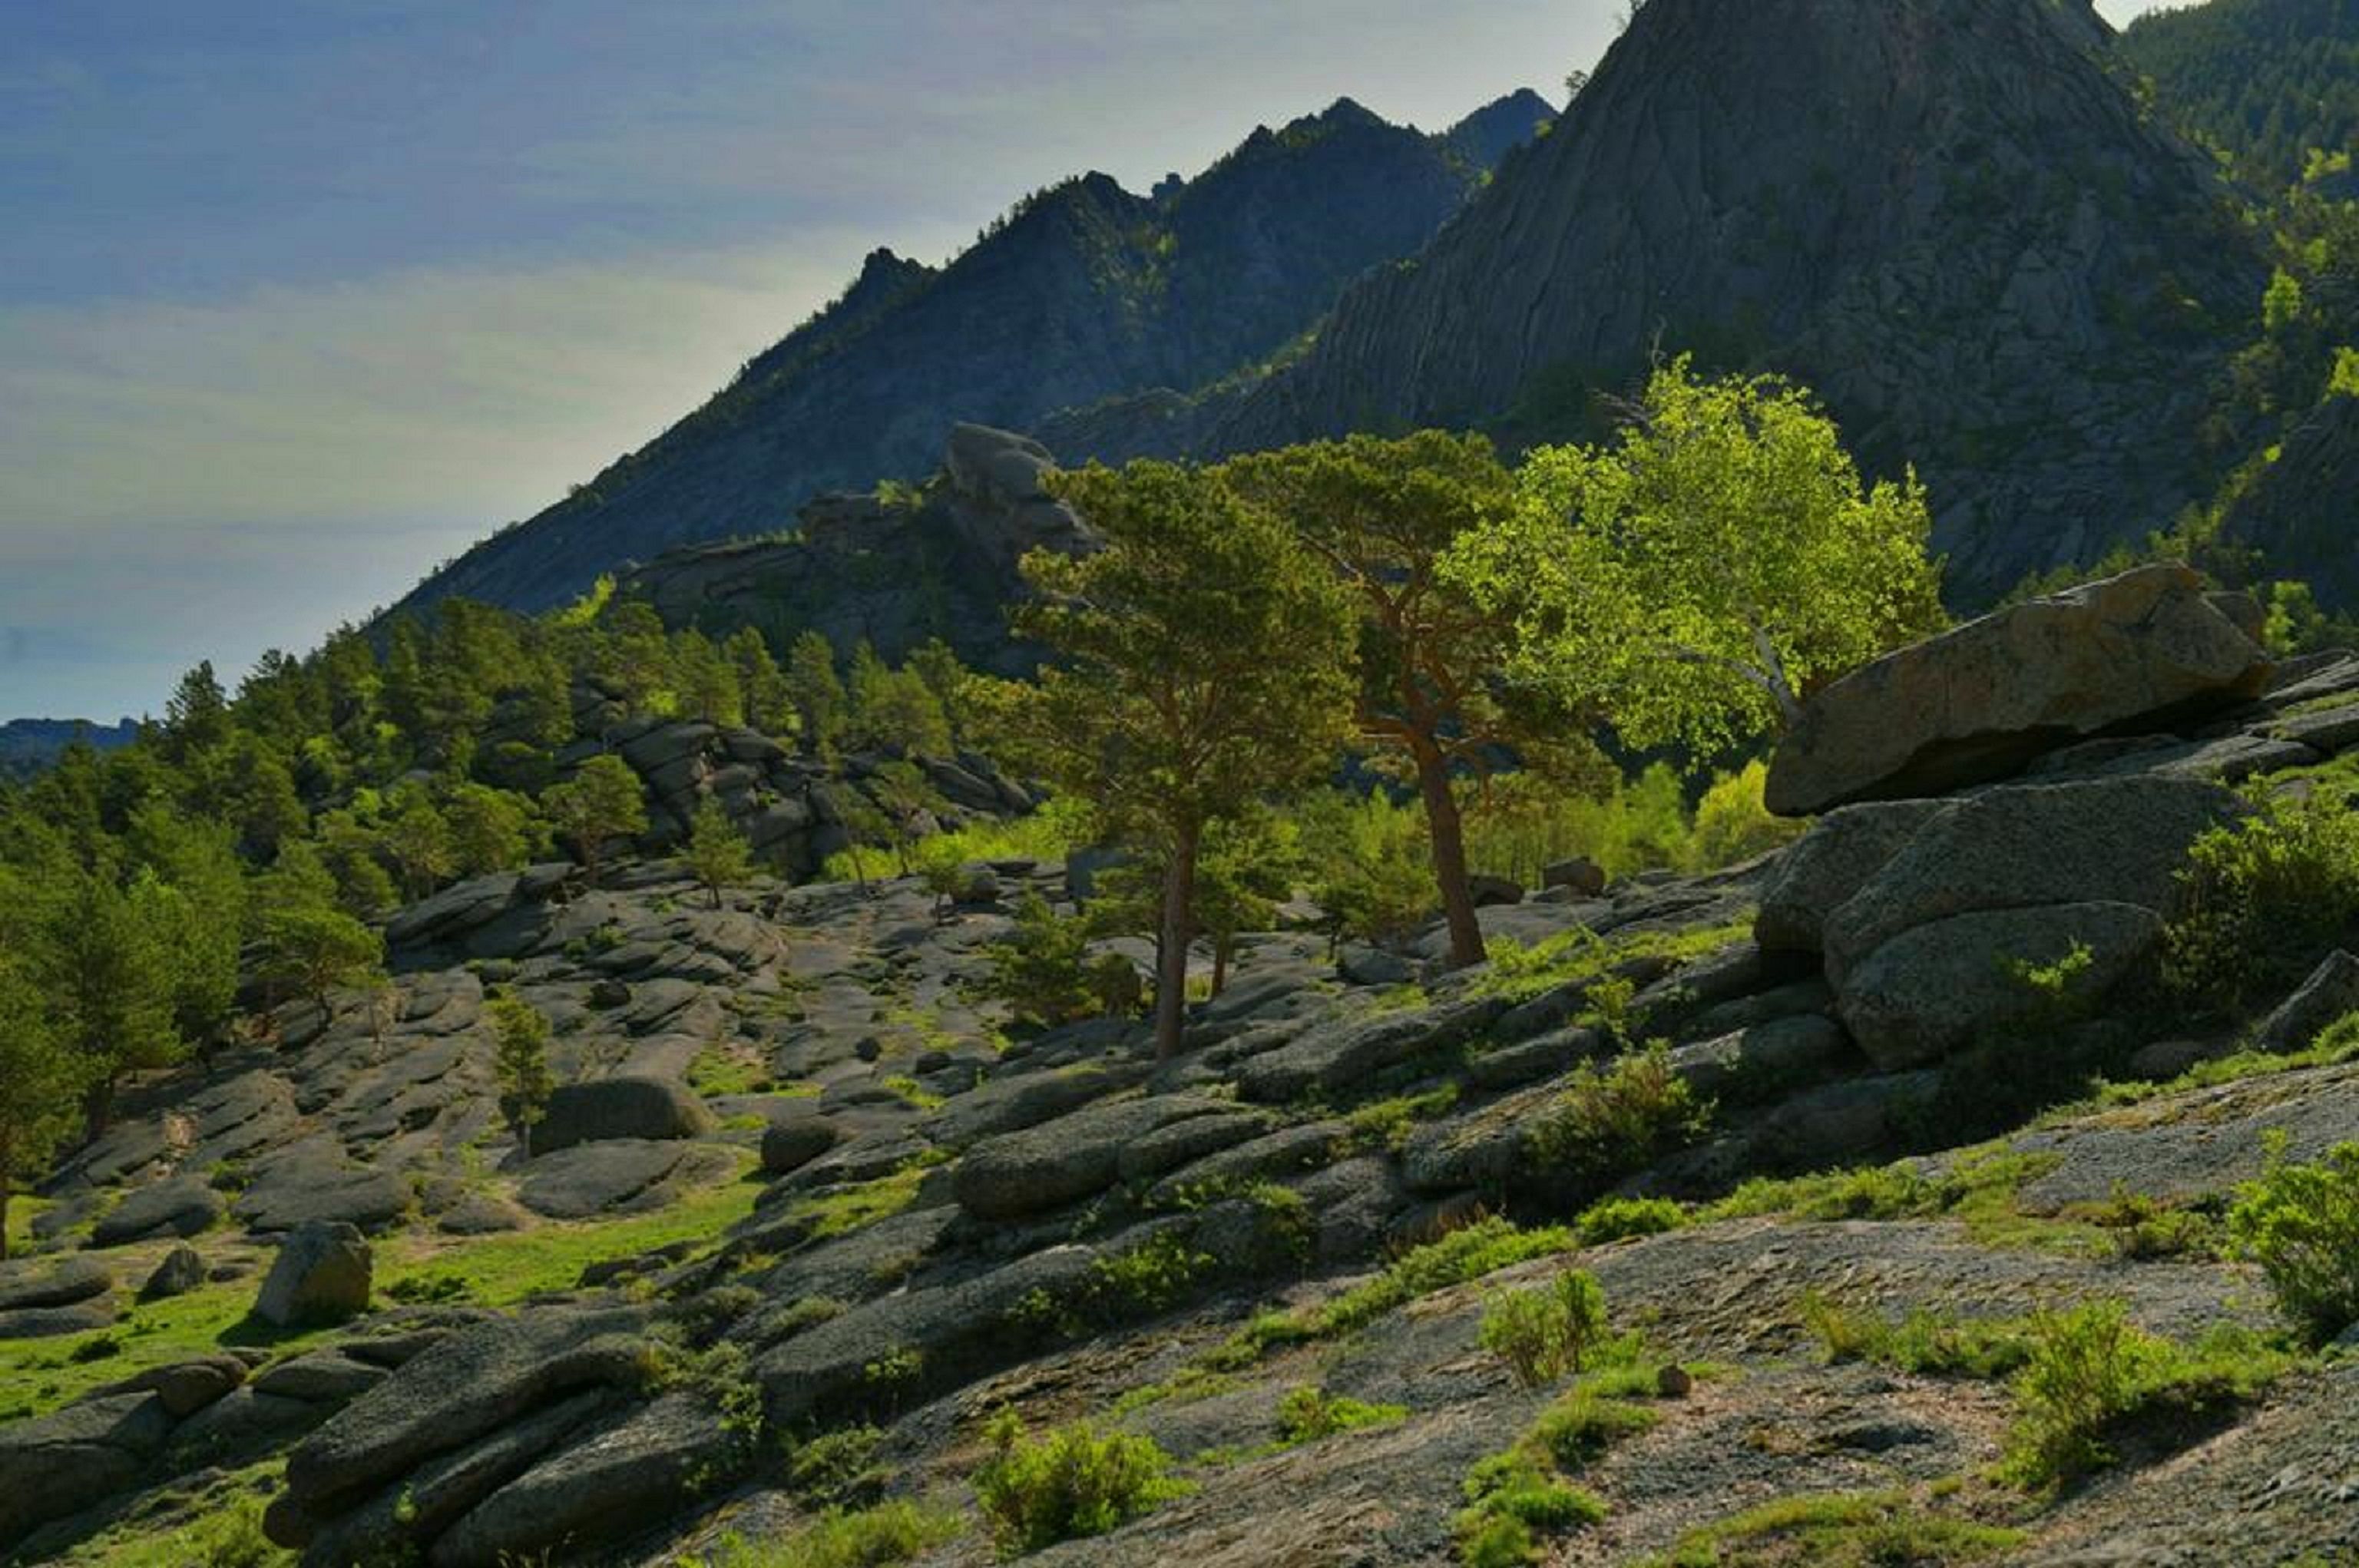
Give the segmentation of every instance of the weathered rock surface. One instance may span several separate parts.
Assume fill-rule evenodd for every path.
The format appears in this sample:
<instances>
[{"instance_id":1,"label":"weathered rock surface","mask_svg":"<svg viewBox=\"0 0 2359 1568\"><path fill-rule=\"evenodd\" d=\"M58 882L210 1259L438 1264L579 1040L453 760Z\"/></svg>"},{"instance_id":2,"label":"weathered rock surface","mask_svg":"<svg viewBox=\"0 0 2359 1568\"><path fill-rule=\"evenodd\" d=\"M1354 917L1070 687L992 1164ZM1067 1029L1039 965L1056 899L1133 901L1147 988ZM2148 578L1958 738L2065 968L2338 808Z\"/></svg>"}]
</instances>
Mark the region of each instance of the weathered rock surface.
<instances>
[{"instance_id":1,"label":"weathered rock surface","mask_svg":"<svg viewBox=\"0 0 2359 1568\"><path fill-rule=\"evenodd\" d=\"M1821 950L1825 920L1904 849L1920 829L1950 806L1940 799L1870 803L1842 808L1829 813L1781 855L1765 885L1755 928L1756 941L1765 949L1816 953Z\"/></svg>"},{"instance_id":2,"label":"weathered rock surface","mask_svg":"<svg viewBox=\"0 0 2359 1568\"><path fill-rule=\"evenodd\" d=\"M2087 968L2068 981L2073 997L2102 997L2149 962L2160 940L2162 920L2153 910L2125 903L2090 902L1984 910L1940 919L1912 927L1854 967L1841 987L1839 1008L1844 1025L1875 1066L1889 1073L1932 1062L1987 1034L2039 1019L2049 1004L2011 965L2054 965L2082 946L2091 954Z\"/></svg>"},{"instance_id":3,"label":"weathered rock surface","mask_svg":"<svg viewBox=\"0 0 2359 1568\"><path fill-rule=\"evenodd\" d=\"M2327 1027L2359 1008L2359 957L2339 949L2326 957L2302 984L2263 1020L2253 1036L2256 1046L2263 1051L2286 1051L2304 1049Z\"/></svg>"},{"instance_id":4,"label":"weathered rock surface","mask_svg":"<svg viewBox=\"0 0 2359 1568\"><path fill-rule=\"evenodd\" d=\"M152 1391L132 1391L92 1398L43 1418L0 1428L0 1549L6 1549L37 1525L71 1515L133 1485L162 1447L172 1424L161 1396Z\"/></svg>"},{"instance_id":5,"label":"weathered rock surface","mask_svg":"<svg viewBox=\"0 0 2359 1568\"><path fill-rule=\"evenodd\" d=\"M618 1139L677 1139L695 1138L712 1129L712 1117L689 1086L675 1080L640 1076L616 1076L560 1085L551 1094L544 1116L531 1130L531 1150L537 1157L590 1142Z\"/></svg>"},{"instance_id":6,"label":"weathered rock surface","mask_svg":"<svg viewBox=\"0 0 2359 1568\"><path fill-rule=\"evenodd\" d=\"M2163 727L2207 706L2224 707L2259 692L2271 669L2268 656L2204 593L2200 576L2182 565L2158 565L2004 610L1894 653L1845 676L1812 696L1779 746L1769 771L1766 798L1771 811L1802 816L1856 800L1928 795L2009 776L2044 750L2128 724Z\"/></svg>"},{"instance_id":7,"label":"weathered rock surface","mask_svg":"<svg viewBox=\"0 0 2359 1568\"><path fill-rule=\"evenodd\" d=\"M298 1226L281 1244L254 1306L255 1315L281 1328L331 1323L365 1312L370 1302L373 1266L372 1250L356 1227L338 1222L313 1221Z\"/></svg>"}]
</instances>

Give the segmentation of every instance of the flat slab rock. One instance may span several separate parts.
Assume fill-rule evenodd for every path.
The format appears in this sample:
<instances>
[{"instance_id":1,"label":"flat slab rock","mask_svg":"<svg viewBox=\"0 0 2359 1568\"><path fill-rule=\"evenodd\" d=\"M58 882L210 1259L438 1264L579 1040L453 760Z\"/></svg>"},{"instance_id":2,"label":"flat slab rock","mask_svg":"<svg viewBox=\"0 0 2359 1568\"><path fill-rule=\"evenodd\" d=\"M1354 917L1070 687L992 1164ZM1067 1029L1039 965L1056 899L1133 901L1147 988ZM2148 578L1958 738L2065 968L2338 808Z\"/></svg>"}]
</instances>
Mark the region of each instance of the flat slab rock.
<instances>
[{"instance_id":1,"label":"flat slab rock","mask_svg":"<svg viewBox=\"0 0 2359 1568\"><path fill-rule=\"evenodd\" d=\"M670 1141L615 1139L580 1145L535 1160L527 1168L516 1197L523 1207L550 1219L578 1219L603 1213L632 1213L667 1206L690 1191L730 1179L739 1167L732 1151L708 1145Z\"/></svg>"},{"instance_id":2,"label":"flat slab rock","mask_svg":"<svg viewBox=\"0 0 2359 1568\"><path fill-rule=\"evenodd\" d=\"M2009 776L2042 753L2097 733L2233 704L2259 693L2273 669L2269 657L2185 565L2149 565L2062 593L2009 607L1890 654L1830 684L1810 699L1773 758L1765 792L1770 811L1807 816L1852 801L1931 795Z\"/></svg>"}]
</instances>

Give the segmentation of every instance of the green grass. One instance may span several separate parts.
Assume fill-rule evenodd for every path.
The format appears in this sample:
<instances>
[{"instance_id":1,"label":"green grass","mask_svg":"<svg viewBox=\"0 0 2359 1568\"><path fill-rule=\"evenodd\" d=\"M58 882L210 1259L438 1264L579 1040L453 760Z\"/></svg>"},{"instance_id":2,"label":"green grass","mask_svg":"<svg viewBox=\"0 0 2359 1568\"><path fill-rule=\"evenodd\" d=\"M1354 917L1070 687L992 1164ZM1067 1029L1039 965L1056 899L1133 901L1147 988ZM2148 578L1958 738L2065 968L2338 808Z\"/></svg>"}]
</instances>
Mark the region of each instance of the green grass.
<instances>
[{"instance_id":1,"label":"green grass","mask_svg":"<svg viewBox=\"0 0 2359 1568\"><path fill-rule=\"evenodd\" d=\"M1780 1498L1687 1533L1666 1553L1645 1560L1643 1568L1878 1568L1904 1564L1913 1568L1944 1568L1984 1561L2019 1545L2025 1538L2021 1530L1931 1512L1906 1492L1822 1494Z\"/></svg>"},{"instance_id":2,"label":"green grass","mask_svg":"<svg viewBox=\"0 0 2359 1568\"><path fill-rule=\"evenodd\" d=\"M1581 926L1527 946L1504 936L1492 941L1490 962L1469 988L1469 995L1496 996L1517 1002L1530 1000L1570 983L1602 981L1616 965L1639 957L1662 957L1682 964L1750 938L1754 916L1748 911L1738 919L1715 926L1673 932L1646 931L1601 938Z\"/></svg>"},{"instance_id":3,"label":"green grass","mask_svg":"<svg viewBox=\"0 0 2359 1568\"><path fill-rule=\"evenodd\" d=\"M1208 1356L1205 1364L1212 1370L1234 1370L1253 1364L1273 1345L1329 1339L1353 1332L1415 1299L1477 1279L1514 1264L1574 1250L1579 1244L1571 1230L1559 1226L1526 1232L1504 1219L1492 1216L1404 1255L1378 1275L1323 1303L1259 1315Z\"/></svg>"},{"instance_id":4,"label":"green grass","mask_svg":"<svg viewBox=\"0 0 2359 1568\"><path fill-rule=\"evenodd\" d=\"M705 1047L690 1064L686 1080L698 1094L708 1098L768 1093L776 1087L767 1066L756 1048L741 1043L717 1043Z\"/></svg>"},{"instance_id":5,"label":"green grass","mask_svg":"<svg viewBox=\"0 0 2359 1568\"><path fill-rule=\"evenodd\" d=\"M1923 1309L1913 1310L1896 1322L1872 1308L1855 1308L1814 1293L1804 1295L1799 1309L1806 1330L1818 1341L1826 1362L1864 1361L1920 1375L1994 1379L2011 1374L2028 1361L2032 1348L2028 1320L2017 1317L1964 1319Z\"/></svg>"},{"instance_id":6,"label":"green grass","mask_svg":"<svg viewBox=\"0 0 2359 1568\"><path fill-rule=\"evenodd\" d=\"M788 1209L788 1217L808 1223L811 1239L822 1239L847 1234L906 1211L915 1201L927 1170L935 1162L920 1157L883 1178L800 1198Z\"/></svg>"},{"instance_id":7,"label":"green grass","mask_svg":"<svg viewBox=\"0 0 2359 1568\"><path fill-rule=\"evenodd\" d=\"M789 1535L758 1542L729 1537L716 1554L701 1562L700 1568L886 1568L910 1561L933 1547L957 1539L967 1529L963 1516L953 1510L903 1499L853 1511L832 1509Z\"/></svg>"},{"instance_id":8,"label":"green grass","mask_svg":"<svg viewBox=\"0 0 2359 1568\"><path fill-rule=\"evenodd\" d=\"M375 1294L381 1303L394 1301L396 1291L416 1290L432 1298L505 1307L536 1295L574 1289L585 1266L693 1240L719 1241L729 1226L751 1213L759 1185L740 1180L701 1191L659 1212L600 1221L549 1222L509 1235L462 1240L410 1234L376 1242ZM107 1331L60 1340L0 1342L0 1421L44 1413L95 1388L146 1369L211 1354L229 1345L259 1345L291 1352L311 1347L339 1332L332 1328L280 1332L248 1316L262 1277L257 1273L242 1279L206 1285L183 1296L134 1305ZM76 1360L107 1341L118 1346L114 1354Z\"/></svg>"},{"instance_id":9,"label":"green grass","mask_svg":"<svg viewBox=\"0 0 2359 1568\"><path fill-rule=\"evenodd\" d=\"M49 1205L49 1201L24 1194L12 1196L9 1207L5 1237L7 1253L13 1258L30 1250L34 1239L32 1228L33 1220Z\"/></svg>"},{"instance_id":10,"label":"green grass","mask_svg":"<svg viewBox=\"0 0 2359 1568\"><path fill-rule=\"evenodd\" d=\"M2096 1256L2110 1251L2111 1242L2102 1227L2077 1218L2026 1214L2018 1204L2021 1187L2055 1169L2060 1155L2019 1153L1995 1142L1961 1152L1937 1171L1918 1160L1792 1178L1747 1180L1727 1197L1700 1212L1697 1218L1710 1220L1769 1215L1809 1221L1953 1219L1962 1222L1973 1238L1981 1245Z\"/></svg>"},{"instance_id":11,"label":"green grass","mask_svg":"<svg viewBox=\"0 0 2359 1568\"><path fill-rule=\"evenodd\" d=\"M177 1500L168 1510L149 1510L143 1519L124 1521L70 1549L58 1562L73 1568L271 1568L295 1562L295 1554L272 1546L260 1533L260 1516L266 1500L278 1487L280 1464L274 1458L234 1472L204 1476L201 1489Z\"/></svg>"}]
</instances>

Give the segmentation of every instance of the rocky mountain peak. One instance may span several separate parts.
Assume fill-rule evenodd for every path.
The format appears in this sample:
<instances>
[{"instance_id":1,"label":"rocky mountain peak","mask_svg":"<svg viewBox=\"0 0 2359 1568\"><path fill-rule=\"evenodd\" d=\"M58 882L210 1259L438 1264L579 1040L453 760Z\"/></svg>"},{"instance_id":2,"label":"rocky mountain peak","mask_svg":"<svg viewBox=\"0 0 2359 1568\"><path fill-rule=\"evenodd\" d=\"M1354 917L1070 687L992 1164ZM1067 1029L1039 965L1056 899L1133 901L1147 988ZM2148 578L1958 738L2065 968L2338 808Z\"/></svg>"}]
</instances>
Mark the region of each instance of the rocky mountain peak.
<instances>
[{"instance_id":1,"label":"rocky mountain peak","mask_svg":"<svg viewBox=\"0 0 2359 1568\"><path fill-rule=\"evenodd\" d=\"M2221 215L2215 178L2147 120L2047 0L1762 0L1735 8L1701 0L1653 0L1617 42L1551 136L1510 162L1413 266L1370 277L1346 294L1310 354L1241 397L1206 444L1237 451L1364 427L1490 422L1516 441L1582 434L1596 388L1622 387L1657 352L1694 351L1709 368L1778 369L1818 388L1872 465L1893 474L1912 461L1929 482L1953 581L1978 594L2167 523L2197 488L2189 460L2201 408L2201 365L2225 351L2225 324L2248 315L2263 275L2247 242Z\"/></svg>"}]
</instances>

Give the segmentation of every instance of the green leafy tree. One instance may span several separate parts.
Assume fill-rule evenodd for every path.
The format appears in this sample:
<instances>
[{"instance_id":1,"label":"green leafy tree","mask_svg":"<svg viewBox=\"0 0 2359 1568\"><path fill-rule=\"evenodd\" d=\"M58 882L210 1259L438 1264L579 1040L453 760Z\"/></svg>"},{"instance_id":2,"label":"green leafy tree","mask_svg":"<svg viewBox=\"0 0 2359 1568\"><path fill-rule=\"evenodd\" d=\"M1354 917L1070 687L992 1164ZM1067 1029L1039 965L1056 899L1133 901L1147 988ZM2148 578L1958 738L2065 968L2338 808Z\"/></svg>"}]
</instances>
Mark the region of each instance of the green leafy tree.
<instances>
[{"instance_id":1,"label":"green leafy tree","mask_svg":"<svg viewBox=\"0 0 2359 1568\"><path fill-rule=\"evenodd\" d=\"M1087 918L1059 915L1037 891L1027 891L1016 904L1009 936L984 950L990 969L985 993L1006 1003L1018 1020L1051 1027L1089 1016L1094 1004L1084 963L1090 930Z\"/></svg>"},{"instance_id":2,"label":"green leafy tree","mask_svg":"<svg viewBox=\"0 0 2359 1568\"><path fill-rule=\"evenodd\" d=\"M837 670L833 648L822 634L807 630L797 637L790 648L784 678L788 698L798 718L801 746L806 754L822 757L832 755L841 739L848 696Z\"/></svg>"},{"instance_id":3,"label":"green leafy tree","mask_svg":"<svg viewBox=\"0 0 2359 1568\"><path fill-rule=\"evenodd\" d=\"M10 1199L18 1186L41 1178L56 1150L82 1127L81 1097L87 1088L91 1058L72 1048L58 1030L41 988L13 964L0 961L0 1261L6 1260Z\"/></svg>"},{"instance_id":4,"label":"green leafy tree","mask_svg":"<svg viewBox=\"0 0 2359 1568\"><path fill-rule=\"evenodd\" d=\"M735 672L746 724L766 733L782 733L791 724L793 712L785 678L761 633L749 625L734 632L722 646Z\"/></svg>"},{"instance_id":5,"label":"green leafy tree","mask_svg":"<svg viewBox=\"0 0 2359 1568\"><path fill-rule=\"evenodd\" d=\"M1449 930L1453 967L1481 963L1486 954L1470 886L1462 814L1451 784L1454 774L1487 775L1495 758L1512 752L1538 765L1565 748L1566 715L1512 702L1494 675L1506 650L1511 618L1495 599L1481 601L1439 570L1442 557L1459 538L1511 517L1516 507L1516 484L1484 437L1429 430L1393 440L1362 435L1234 460L1222 473L1241 492L1275 510L1347 586L1361 613L1355 724L1362 743L1399 764L1414 780L1427 817L1432 869Z\"/></svg>"},{"instance_id":6,"label":"green leafy tree","mask_svg":"<svg viewBox=\"0 0 2359 1568\"><path fill-rule=\"evenodd\" d=\"M572 843L591 886L596 886L604 846L613 840L643 833L648 827L641 785L636 774L618 756L603 755L588 760L571 780L549 789L542 798L543 811L557 832Z\"/></svg>"},{"instance_id":7,"label":"green leafy tree","mask_svg":"<svg viewBox=\"0 0 2359 1568\"><path fill-rule=\"evenodd\" d=\"M1104 550L1076 558L1036 550L1022 565L1038 596L1016 612L1017 630L1046 644L1060 656L1016 707L1023 741L1043 773L1062 789L1086 799L1109 827L1158 854L1167 869L1158 920L1156 1033L1158 1056L1177 1051L1182 1025L1188 948L1195 931L1194 877L1206 827L1303 779L1331 761L1349 712L1352 608L1333 577L1272 514L1242 500L1216 474L1145 460L1116 473L1101 467L1053 476L1053 490L1085 514L1107 542Z\"/></svg>"},{"instance_id":8,"label":"green leafy tree","mask_svg":"<svg viewBox=\"0 0 2359 1568\"><path fill-rule=\"evenodd\" d=\"M167 942L172 928L160 892L136 897L103 872L53 868L29 969L50 1002L52 1022L61 1041L83 1064L87 1115L93 1131L106 1127L116 1085L128 1073L170 1065L185 1053L186 1042L175 1023L175 954Z\"/></svg>"},{"instance_id":9,"label":"green leafy tree","mask_svg":"<svg viewBox=\"0 0 2359 1568\"><path fill-rule=\"evenodd\" d=\"M380 934L343 911L327 904L309 901L271 908L265 913L261 926L262 972L267 981L314 1001L323 1026L333 1018L331 993L339 987L361 985L381 970L385 947Z\"/></svg>"},{"instance_id":10,"label":"green leafy tree","mask_svg":"<svg viewBox=\"0 0 2359 1568\"><path fill-rule=\"evenodd\" d=\"M722 891L725 887L745 883L751 876L754 863L751 847L745 836L739 833L718 800L709 798L701 802L692 817L686 854L688 865L700 885L708 891L713 909L722 908Z\"/></svg>"},{"instance_id":11,"label":"green leafy tree","mask_svg":"<svg viewBox=\"0 0 2359 1568\"><path fill-rule=\"evenodd\" d=\"M1817 685L1940 623L1937 567L1924 553L1930 522L1915 477L1864 487L1833 426L1806 392L1771 376L1697 380L1684 356L1657 370L1616 444L1537 450L1520 474L1521 502L1511 516L1476 529L1453 548L1444 571L1479 603L1513 614L1516 629L1508 672L1574 706L1604 712L1626 743L1644 746L1681 740L1704 752L1766 729L1782 732Z\"/></svg>"},{"instance_id":12,"label":"green leafy tree","mask_svg":"<svg viewBox=\"0 0 2359 1568\"><path fill-rule=\"evenodd\" d=\"M464 876L478 876L521 866L531 853L530 802L516 792L468 782L452 789L442 811L456 872Z\"/></svg>"},{"instance_id":13,"label":"green leafy tree","mask_svg":"<svg viewBox=\"0 0 2359 1568\"><path fill-rule=\"evenodd\" d=\"M946 803L917 764L903 757L878 764L868 780L867 792L877 812L874 823L894 852L902 876L913 874L912 852L919 839L931 829L931 813L942 809Z\"/></svg>"},{"instance_id":14,"label":"green leafy tree","mask_svg":"<svg viewBox=\"0 0 2359 1568\"><path fill-rule=\"evenodd\" d=\"M209 659L201 663L183 676L168 702L163 735L167 757L180 765L228 741L233 729L228 700Z\"/></svg>"},{"instance_id":15,"label":"green leafy tree","mask_svg":"<svg viewBox=\"0 0 2359 1568\"><path fill-rule=\"evenodd\" d=\"M950 725L941 701L922 676L913 670L889 670L864 639L855 649L848 689L848 712L844 728L844 743L858 750L897 754L941 756L951 749Z\"/></svg>"},{"instance_id":16,"label":"green leafy tree","mask_svg":"<svg viewBox=\"0 0 2359 1568\"><path fill-rule=\"evenodd\" d=\"M402 896L412 900L424 897L454 870L458 863L447 821L423 789L411 784L397 792L392 811L379 834L381 845L398 871Z\"/></svg>"},{"instance_id":17,"label":"green leafy tree","mask_svg":"<svg viewBox=\"0 0 2359 1568\"><path fill-rule=\"evenodd\" d=\"M485 1014L494 1033L496 1074L500 1088L502 1114L521 1144L528 1147L533 1128L544 1119L555 1083L547 1054L552 1029L547 1018L533 1005L504 988L486 999Z\"/></svg>"},{"instance_id":18,"label":"green leafy tree","mask_svg":"<svg viewBox=\"0 0 2359 1568\"><path fill-rule=\"evenodd\" d=\"M158 800L135 812L125 837L125 849L141 869L134 880L133 895L145 924L170 955L171 1004L176 1029L183 1039L201 1044L224 1029L234 1012L241 944L250 913L245 875L226 827L184 815ZM141 894L142 881L155 883L159 890Z\"/></svg>"}]
</instances>

